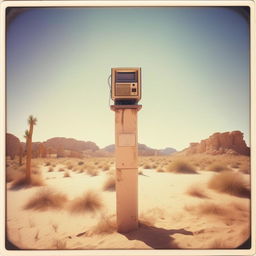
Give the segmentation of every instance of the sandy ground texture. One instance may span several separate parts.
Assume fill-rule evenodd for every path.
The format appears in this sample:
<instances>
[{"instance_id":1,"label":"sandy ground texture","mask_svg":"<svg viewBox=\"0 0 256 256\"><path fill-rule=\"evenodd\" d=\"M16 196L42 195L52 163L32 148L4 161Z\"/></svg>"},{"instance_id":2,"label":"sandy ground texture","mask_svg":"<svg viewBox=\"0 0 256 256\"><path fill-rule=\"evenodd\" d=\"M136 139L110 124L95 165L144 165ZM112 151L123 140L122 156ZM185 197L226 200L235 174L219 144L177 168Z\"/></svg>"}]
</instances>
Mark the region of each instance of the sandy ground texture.
<instances>
[{"instance_id":1,"label":"sandy ground texture","mask_svg":"<svg viewBox=\"0 0 256 256\"><path fill-rule=\"evenodd\" d=\"M117 233L115 219L115 191L113 186L114 168L114 159L104 159L105 166L99 163L104 160L96 158L86 165L87 160L81 160L33 159L34 165L34 174L42 176L43 186L18 187L13 185L15 178L11 177L7 185L7 229L9 240L18 247L24 249L163 249L180 248L196 249L209 248L213 249L230 248L235 248L241 244L249 237L250 229L250 199L246 193L228 193L214 189L209 184L211 179L219 173L197 169L197 173L189 173L167 172L163 169L156 171L156 166L148 166L141 164L138 177L139 183L139 229L125 234ZM235 175L239 172L239 178L245 182L248 188L250 175L240 172L238 168L234 168L230 171ZM14 165L9 161L8 173ZM108 180L110 187L106 186ZM149 161L146 157L144 162Z\"/></svg>"}]
</instances>

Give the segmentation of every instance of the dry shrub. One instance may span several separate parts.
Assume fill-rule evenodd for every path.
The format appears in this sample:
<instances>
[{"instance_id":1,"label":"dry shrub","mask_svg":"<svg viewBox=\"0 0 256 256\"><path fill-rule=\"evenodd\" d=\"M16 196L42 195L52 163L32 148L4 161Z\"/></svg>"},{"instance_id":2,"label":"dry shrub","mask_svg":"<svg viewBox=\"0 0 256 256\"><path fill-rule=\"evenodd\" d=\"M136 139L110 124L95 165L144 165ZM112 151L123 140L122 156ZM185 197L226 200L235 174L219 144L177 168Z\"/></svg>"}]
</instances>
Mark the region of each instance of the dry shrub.
<instances>
[{"instance_id":1,"label":"dry shrub","mask_svg":"<svg viewBox=\"0 0 256 256\"><path fill-rule=\"evenodd\" d=\"M223 206L208 202L205 202L198 205L190 206L185 206L185 210L189 211L190 212L195 212L200 214L209 215L218 215L222 216L227 214L229 213L229 209L223 207Z\"/></svg>"},{"instance_id":2,"label":"dry shrub","mask_svg":"<svg viewBox=\"0 0 256 256\"><path fill-rule=\"evenodd\" d=\"M229 170L229 169L224 163L220 164L222 163L215 163L211 164L210 166L208 166L207 170L215 172L220 172Z\"/></svg>"},{"instance_id":3,"label":"dry shrub","mask_svg":"<svg viewBox=\"0 0 256 256\"><path fill-rule=\"evenodd\" d=\"M48 172L53 172L54 168L53 170L53 167L49 167Z\"/></svg>"},{"instance_id":4,"label":"dry shrub","mask_svg":"<svg viewBox=\"0 0 256 256\"><path fill-rule=\"evenodd\" d=\"M45 188L40 190L31 198L30 198L24 207L24 209L31 209L35 210L44 211L50 209L59 209L63 207L67 200L67 196L61 193L49 188Z\"/></svg>"},{"instance_id":5,"label":"dry shrub","mask_svg":"<svg viewBox=\"0 0 256 256\"><path fill-rule=\"evenodd\" d=\"M100 220L88 233L89 237L91 235L93 235L110 234L116 232L117 228L115 216L113 215L111 216L102 216Z\"/></svg>"},{"instance_id":6,"label":"dry shrub","mask_svg":"<svg viewBox=\"0 0 256 256\"><path fill-rule=\"evenodd\" d=\"M72 200L70 206L70 210L72 213L76 213L80 214L88 212L93 213L94 213L102 209L103 205L102 200L98 193L95 192L95 191L89 190L91 191L88 191L81 196Z\"/></svg>"},{"instance_id":7,"label":"dry shrub","mask_svg":"<svg viewBox=\"0 0 256 256\"><path fill-rule=\"evenodd\" d=\"M65 169L61 167L61 169L60 167L58 171L60 172L64 172L65 170Z\"/></svg>"},{"instance_id":8,"label":"dry shrub","mask_svg":"<svg viewBox=\"0 0 256 256\"><path fill-rule=\"evenodd\" d=\"M241 197L250 197L250 190L248 187L247 183L242 175L243 174L233 172L231 171L226 171L215 175L210 179L208 184L209 188L213 189L219 192L221 192Z\"/></svg>"},{"instance_id":9,"label":"dry shrub","mask_svg":"<svg viewBox=\"0 0 256 256\"><path fill-rule=\"evenodd\" d=\"M103 186L103 190L106 191L115 191L116 184L115 183L115 177L113 176L109 176L106 180Z\"/></svg>"},{"instance_id":10,"label":"dry shrub","mask_svg":"<svg viewBox=\"0 0 256 256\"><path fill-rule=\"evenodd\" d=\"M88 166L90 165L86 166L86 173L91 176L97 176L99 172L94 166Z\"/></svg>"},{"instance_id":11,"label":"dry shrub","mask_svg":"<svg viewBox=\"0 0 256 256\"><path fill-rule=\"evenodd\" d=\"M11 189L20 189L25 187L34 186L43 186L44 184L44 182L42 178L41 174L37 173L35 175L32 171L30 182L26 179L26 177L25 173L24 173L20 175L14 180L13 181L11 185Z\"/></svg>"},{"instance_id":12,"label":"dry shrub","mask_svg":"<svg viewBox=\"0 0 256 256\"><path fill-rule=\"evenodd\" d=\"M66 170L63 176L64 177L70 177L70 173L67 171Z\"/></svg>"},{"instance_id":13,"label":"dry shrub","mask_svg":"<svg viewBox=\"0 0 256 256\"><path fill-rule=\"evenodd\" d=\"M70 170L74 169L73 168L73 165L70 164L70 166L69 164L67 168Z\"/></svg>"},{"instance_id":14,"label":"dry shrub","mask_svg":"<svg viewBox=\"0 0 256 256\"><path fill-rule=\"evenodd\" d=\"M78 164L79 165L83 165L85 163L83 161L79 161Z\"/></svg>"},{"instance_id":15,"label":"dry shrub","mask_svg":"<svg viewBox=\"0 0 256 256\"><path fill-rule=\"evenodd\" d=\"M209 198L206 193L203 189L204 188L202 188L197 185L192 185L191 188L190 186L186 192L188 194L195 197L202 198Z\"/></svg>"},{"instance_id":16,"label":"dry shrub","mask_svg":"<svg viewBox=\"0 0 256 256\"><path fill-rule=\"evenodd\" d=\"M193 174L197 173L195 169L192 165L188 163L183 160L176 160L170 164L167 168L168 173L169 172L180 173L189 174Z\"/></svg>"},{"instance_id":17,"label":"dry shrub","mask_svg":"<svg viewBox=\"0 0 256 256\"><path fill-rule=\"evenodd\" d=\"M106 171L110 169L110 166L106 164L102 169L104 171Z\"/></svg>"},{"instance_id":18,"label":"dry shrub","mask_svg":"<svg viewBox=\"0 0 256 256\"><path fill-rule=\"evenodd\" d=\"M25 170L25 169L26 168L22 167L18 169L12 167L8 167L6 170L6 182L11 182L15 180L21 178L19 177L24 176Z\"/></svg>"},{"instance_id":19,"label":"dry shrub","mask_svg":"<svg viewBox=\"0 0 256 256\"><path fill-rule=\"evenodd\" d=\"M147 163L147 164L144 165L144 169L151 169L153 167L151 165Z\"/></svg>"},{"instance_id":20,"label":"dry shrub","mask_svg":"<svg viewBox=\"0 0 256 256\"><path fill-rule=\"evenodd\" d=\"M51 162L47 162L46 161L45 166L50 166L51 164Z\"/></svg>"},{"instance_id":21,"label":"dry shrub","mask_svg":"<svg viewBox=\"0 0 256 256\"><path fill-rule=\"evenodd\" d=\"M160 172L164 172L166 171L162 168L157 168L157 170L155 171Z\"/></svg>"},{"instance_id":22,"label":"dry shrub","mask_svg":"<svg viewBox=\"0 0 256 256\"><path fill-rule=\"evenodd\" d=\"M250 163L248 162L244 162L246 163L241 164L239 170L241 172L245 174L250 174Z\"/></svg>"},{"instance_id":23,"label":"dry shrub","mask_svg":"<svg viewBox=\"0 0 256 256\"><path fill-rule=\"evenodd\" d=\"M57 239L53 242L53 249L57 249L62 250L67 249L66 241L61 240Z\"/></svg>"}]
</instances>

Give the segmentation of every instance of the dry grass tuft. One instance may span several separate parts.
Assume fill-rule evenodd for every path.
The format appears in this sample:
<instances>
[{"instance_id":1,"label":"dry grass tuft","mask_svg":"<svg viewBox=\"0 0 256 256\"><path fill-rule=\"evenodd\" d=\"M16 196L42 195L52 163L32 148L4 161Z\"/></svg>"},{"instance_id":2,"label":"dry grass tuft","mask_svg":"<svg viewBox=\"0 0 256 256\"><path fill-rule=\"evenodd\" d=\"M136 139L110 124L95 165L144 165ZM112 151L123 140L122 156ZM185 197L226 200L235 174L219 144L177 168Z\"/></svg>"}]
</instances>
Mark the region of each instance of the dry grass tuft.
<instances>
[{"instance_id":1,"label":"dry grass tuft","mask_svg":"<svg viewBox=\"0 0 256 256\"><path fill-rule=\"evenodd\" d=\"M209 215L216 215L221 216L225 215L229 213L229 211L228 209L214 203L206 202L205 202L198 205L192 206L185 206L185 210L186 210L190 212L195 212L200 214Z\"/></svg>"},{"instance_id":2,"label":"dry grass tuft","mask_svg":"<svg viewBox=\"0 0 256 256\"><path fill-rule=\"evenodd\" d=\"M65 171L64 175L62 176L64 177L67 178L65 177L70 177L70 175L69 171Z\"/></svg>"},{"instance_id":3,"label":"dry grass tuft","mask_svg":"<svg viewBox=\"0 0 256 256\"><path fill-rule=\"evenodd\" d=\"M116 184L115 183L115 177L113 176L109 176L106 180L103 186L103 190L106 191L115 191Z\"/></svg>"},{"instance_id":4,"label":"dry grass tuft","mask_svg":"<svg viewBox=\"0 0 256 256\"><path fill-rule=\"evenodd\" d=\"M209 198L206 193L203 189L204 188L202 188L197 185L192 185L191 188L190 186L186 192L188 194L195 197L202 198Z\"/></svg>"},{"instance_id":5,"label":"dry grass tuft","mask_svg":"<svg viewBox=\"0 0 256 256\"><path fill-rule=\"evenodd\" d=\"M49 167L48 172L53 172L54 171L53 167Z\"/></svg>"},{"instance_id":6,"label":"dry grass tuft","mask_svg":"<svg viewBox=\"0 0 256 256\"><path fill-rule=\"evenodd\" d=\"M88 235L95 235L110 234L115 233L117 229L116 220L114 216L114 215L110 216L103 216L99 222L98 222L96 226L95 226L90 230Z\"/></svg>"},{"instance_id":7,"label":"dry grass tuft","mask_svg":"<svg viewBox=\"0 0 256 256\"><path fill-rule=\"evenodd\" d=\"M24 209L31 209L35 210L44 211L50 209L59 209L63 207L67 200L67 196L63 194L52 189L46 188L40 190L31 198L30 198L24 207Z\"/></svg>"},{"instance_id":8,"label":"dry grass tuft","mask_svg":"<svg viewBox=\"0 0 256 256\"><path fill-rule=\"evenodd\" d=\"M209 188L213 189L219 192L230 194L236 196L249 198L250 196L250 190L247 183L242 175L243 174L233 172L231 171L226 171L218 174L217 174L210 179L208 184Z\"/></svg>"},{"instance_id":9,"label":"dry grass tuft","mask_svg":"<svg viewBox=\"0 0 256 256\"><path fill-rule=\"evenodd\" d=\"M36 173L36 174L32 172L31 174L31 178L30 182L27 181L25 173L20 174L16 179L14 179L11 185L11 189L20 189L25 187L34 186L43 186L44 184L44 182L40 173Z\"/></svg>"},{"instance_id":10,"label":"dry grass tuft","mask_svg":"<svg viewBox=\"0 0 256 256\"><path fill-rule=\"evenodd\" d=\"M65 169L61 167L61 169L60 167L58 171L60 172L64 172L65 170Z\"/></svg>"},{"instance_id":11,"label":"dry grass tuft","mask_svg":"<svg viewBox=\"0 0 256 256\"><path fill-rule=\"evenodd\" d=\"M215 163L211 164L211 165L207 167L207 170L215 172L219 172L231 170L223 163L222 164L220 163Z\"/></svg>"},{"instance_id":12,"label":"dry grass tuft","mask_svg":"<svg viewBox=\"0 0 256 256\"><path fill-rule=\"evenodd\" d=\"M192 165L188 163L183 160L176 160L173 162L167 167L167 171L170 172L178 173L189 174L195 174L197 173L195 169Z\"/></svg>"},{"instance_id":13,"label":"dry grass tuft","mask_svg":"<svg viewBox=\"0 0 256 256\"><path fill-rule=\"evenodd\" d=\"M54 241L53 244L53 249L57 249L62 250L67 249L66 241L60 240L58 239Z\"/></svg>"},{"instance_id":14,"label":"dry grass tuft","mask_svg":"<svg viewBox=\"0 0 256 256\"><path fill-rule=\"evenodd\" d=\"M76 213L80 214L88 212L93 213L94 213L102 209L103 207L103 203L101 198L97 192L91 190L85 193L81 196L71 201L70 208L71 213Z\"/></svg>"},{"instance_id":15,"label":"dry grass tuft","mask_svg":"<svg viewBox=\"0 0 256 256\"><path fill-rule=\"evenodd\" d=\"M86 166L86 173L91 176L97 176L99 172L94 166L88 166L90 165Z\"/></svg>"}]
</instances>

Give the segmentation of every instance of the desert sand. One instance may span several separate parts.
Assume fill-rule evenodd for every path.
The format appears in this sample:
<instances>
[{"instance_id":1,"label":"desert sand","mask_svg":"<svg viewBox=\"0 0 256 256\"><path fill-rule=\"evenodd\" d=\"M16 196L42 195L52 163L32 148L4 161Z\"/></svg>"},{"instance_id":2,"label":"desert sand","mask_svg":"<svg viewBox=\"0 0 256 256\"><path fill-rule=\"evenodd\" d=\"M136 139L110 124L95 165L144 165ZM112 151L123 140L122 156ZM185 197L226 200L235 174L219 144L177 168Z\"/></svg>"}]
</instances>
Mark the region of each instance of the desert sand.
<instances>
[{"instance_id":1,"label":"desert sand","mask_svg":"<svg viewBox=\"0 0 256 256\"><path fill-rule=\"evenodd\" d=\"M166 157L154 156L156 157L140 157L140 163L138 179L139 183L139 229L125 234L117 233L115 219L116 203L113 182L115 173L114 158L86 158L82 159L70 158L50 158L32 159L34 177L41 177L42 185L25 187L14 185L15 181L22 171L18 165L18 160L7 160L7 231L9 240L20 249L173 249L216 249L227 248L232 249L242 244L250 236L250 177L248 168L249 158L238 156L227 157L223 156L205 157L200 156L191 158L170 156ZM212 181L218 175L227 173L241 181L240 188L228 190L218 190L218 185ZM191 172L176 171L172 165L178 158L194 166L195 173ZM217 162L226 166L222 169L209 170L212 162ZM90 199L88 204L81 203L86 194ZM55 199L48 199L49 194ZM108 179L110 186L106 183Z\"/></svg>"}]
</instances>

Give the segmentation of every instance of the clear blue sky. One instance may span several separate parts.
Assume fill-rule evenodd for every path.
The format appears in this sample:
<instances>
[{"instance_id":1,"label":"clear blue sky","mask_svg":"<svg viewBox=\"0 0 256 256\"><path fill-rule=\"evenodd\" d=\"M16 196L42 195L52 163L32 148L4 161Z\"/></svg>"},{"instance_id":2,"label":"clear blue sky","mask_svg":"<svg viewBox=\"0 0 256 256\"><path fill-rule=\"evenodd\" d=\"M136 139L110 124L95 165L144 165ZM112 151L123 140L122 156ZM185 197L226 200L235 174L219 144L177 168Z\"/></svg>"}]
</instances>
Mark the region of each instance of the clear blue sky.
<instances>
[{"instance_id":1,"label":"clear blue sky","mask_svg":"<svg viewBox=\"0 0 256 256\"><path fill-rule=\"evenodd\" d=\"M27 117L32 113L38 120L33 137L33 141L43 141L53 137L61 136L93 141L101 147L114 143L114 114L109 107L109 93L107 81L111 67L142 67L142 109L138 114L139 142L155 148L173 147L180 150L188 146L190 142L197 142L208 137L215 132L220 132L238 130L242 131L248 144L249 136L249 28L242 16L232 10L224 8L165 8L39 8L27 11L16 17L10 24L7 35L7 131L14 134L22 140L24 132L27 127Z\"/></svg>"}]
</instances>

